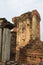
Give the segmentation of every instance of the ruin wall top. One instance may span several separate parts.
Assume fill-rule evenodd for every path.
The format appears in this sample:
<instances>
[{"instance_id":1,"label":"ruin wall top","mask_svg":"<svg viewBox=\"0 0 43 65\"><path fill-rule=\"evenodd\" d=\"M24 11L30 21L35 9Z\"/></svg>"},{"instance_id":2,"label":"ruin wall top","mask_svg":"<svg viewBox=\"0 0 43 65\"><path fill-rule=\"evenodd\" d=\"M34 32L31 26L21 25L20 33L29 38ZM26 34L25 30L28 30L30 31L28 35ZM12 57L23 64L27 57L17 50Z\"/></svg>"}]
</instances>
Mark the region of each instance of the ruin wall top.
<instances>
[{"instance_id":1,"label":"ruin wall top","mask_svg":"<svg viewBox=\"0 0 43 65\"><path fill-rule=\"evenodd\" d=\"M21 15L17 17L13 17L12 20L14 22L22 21L27 19L28 17L31 21L32 19L32 18L35 14L39 23L40 19L41 21L41 18L39 12L36 10L31 11L33 12L28 12Z\"/></svg>"}]
</instances>

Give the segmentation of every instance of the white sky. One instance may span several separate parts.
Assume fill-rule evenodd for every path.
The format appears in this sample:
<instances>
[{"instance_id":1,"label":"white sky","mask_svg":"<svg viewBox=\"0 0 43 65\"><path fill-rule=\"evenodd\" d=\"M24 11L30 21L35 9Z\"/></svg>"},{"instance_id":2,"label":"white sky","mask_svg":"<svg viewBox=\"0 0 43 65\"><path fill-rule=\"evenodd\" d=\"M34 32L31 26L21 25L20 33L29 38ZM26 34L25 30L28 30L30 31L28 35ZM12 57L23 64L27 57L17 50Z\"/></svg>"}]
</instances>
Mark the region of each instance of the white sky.
<instances>
[{"instance_id":1,"label":"white sky","mask_svg":"<svg viewBox=\"0 0 43 65\"><path fill-rule=\"evenodd\" d=\"M0 0L0 17L4 17L8 20L11 21L11 18L17 16L21 15L23 13L34 10L35 9L37 9L39 12L41 17L41 21L40 25L41 33L40 31L41 40L43 40L43 0Z\"/></svg>"}]
</instances>

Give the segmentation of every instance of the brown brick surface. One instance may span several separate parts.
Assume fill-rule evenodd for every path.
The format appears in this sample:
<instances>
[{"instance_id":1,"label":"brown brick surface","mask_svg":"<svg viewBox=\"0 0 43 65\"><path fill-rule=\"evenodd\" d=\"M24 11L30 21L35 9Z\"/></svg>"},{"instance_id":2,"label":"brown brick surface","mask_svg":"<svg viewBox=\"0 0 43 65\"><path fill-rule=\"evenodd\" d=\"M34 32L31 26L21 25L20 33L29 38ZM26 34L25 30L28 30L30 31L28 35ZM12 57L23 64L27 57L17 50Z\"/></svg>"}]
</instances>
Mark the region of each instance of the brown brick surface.
<instances>
[{"instance_id":1,"label":"brown brick surface","mask_svg":"<svg viewBox=\"0 0 43 65\"><path fill-rule=\"evenodd\" d=\"M32 12L28 12L21 15L17 17L13 17L12 21L15 23L16 22L17 25L16 27L17 27L17 38L16 38L16 52L17 52L16 58L19 63L21 63L21 64L23 63L24 65L28 65L29 64L29 65L31 64L31 65L33 64L33 65L38 65L41 59L40 58L42 58L43 61L43 42L40 41L40 21L41 19L40 19L40 15L37 10L33 10ZM14 31L15 31L15 28ZM17 59L18 56L18 59ZM34 23L34 22L36 22ZM33 31L33 33L32 32ZM34 25L33 25L34 24ZM32 27L33 27L33 28ZM32 37L33 36L33 37ZM34 37L35 37L35 38ZM34 38L34 39L33 39Z\"/></svg>"}]
</instances>

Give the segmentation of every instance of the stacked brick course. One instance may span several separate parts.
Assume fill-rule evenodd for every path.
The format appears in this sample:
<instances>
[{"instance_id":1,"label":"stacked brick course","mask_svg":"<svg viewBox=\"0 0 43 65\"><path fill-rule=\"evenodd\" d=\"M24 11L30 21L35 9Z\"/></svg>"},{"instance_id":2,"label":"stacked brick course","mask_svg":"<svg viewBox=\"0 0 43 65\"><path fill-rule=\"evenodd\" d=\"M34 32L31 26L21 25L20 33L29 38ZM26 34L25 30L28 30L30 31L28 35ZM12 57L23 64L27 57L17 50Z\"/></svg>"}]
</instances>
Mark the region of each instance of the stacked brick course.
<instances>
[{"instance_id":1,"label":"stacked brick course","mask_svg":"<svg viewBox=\"0 0 43 65\"><path fill-rule=\"evenodd\" d=\"M15 24L16 22L16 30L17 34L16 45L16 54L17 52L16 57L16 61L21 62L19 63L23 63L27 65L27 64L31 64L38 65L40 61L40 59L41 57L43 61L43 42L40 41L40 19L41 21L40 15L37 10L33 10L32 12L28 12L23 14L20 16L12 18L12 20L14 23ZM15 31L15 30L14 29L14 31Z\"/></svg>"}]
</instances>

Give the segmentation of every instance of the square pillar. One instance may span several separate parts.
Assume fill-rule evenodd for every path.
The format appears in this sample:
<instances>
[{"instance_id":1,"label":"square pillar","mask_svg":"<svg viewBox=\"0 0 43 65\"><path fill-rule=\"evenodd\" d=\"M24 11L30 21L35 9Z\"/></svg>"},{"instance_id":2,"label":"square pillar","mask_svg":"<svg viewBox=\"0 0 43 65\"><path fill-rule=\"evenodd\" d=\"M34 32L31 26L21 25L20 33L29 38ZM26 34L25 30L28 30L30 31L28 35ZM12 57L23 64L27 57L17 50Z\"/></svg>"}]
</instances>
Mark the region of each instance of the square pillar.
<instances>
[{"instance_id":1,"label":"square pillar","mask_svg":"<svg viewBox=\"0 0 43 65\"><path fill-rule=\"evenodd\" d=\"M5 62L10 60L10 40L11 36L10 32L8 28L4 28L3 31L3 38L2 51L2 62Z\"/></svg>"},{"instance_id":2,"label":"square pillar","mask_svg":"<svg viewBox=\"0 0 43 65\"><path fill-rule=\"evenodd\" d=\"M2 49L2 29L0 27L0 60L1 62L2 51L1 53Z\"/></svg>"}]
</instances>

